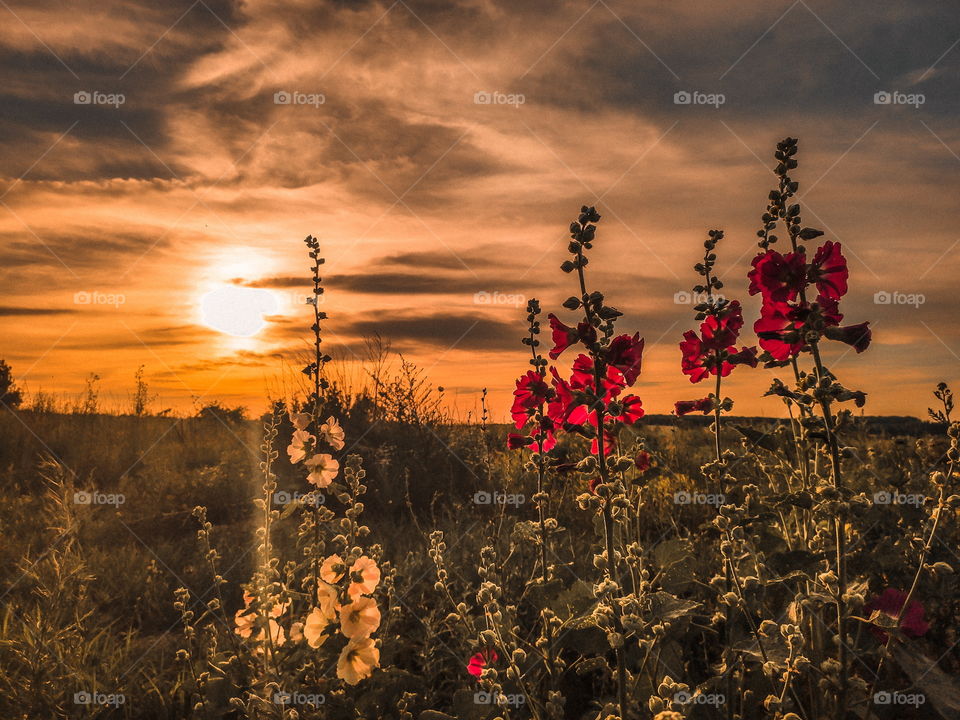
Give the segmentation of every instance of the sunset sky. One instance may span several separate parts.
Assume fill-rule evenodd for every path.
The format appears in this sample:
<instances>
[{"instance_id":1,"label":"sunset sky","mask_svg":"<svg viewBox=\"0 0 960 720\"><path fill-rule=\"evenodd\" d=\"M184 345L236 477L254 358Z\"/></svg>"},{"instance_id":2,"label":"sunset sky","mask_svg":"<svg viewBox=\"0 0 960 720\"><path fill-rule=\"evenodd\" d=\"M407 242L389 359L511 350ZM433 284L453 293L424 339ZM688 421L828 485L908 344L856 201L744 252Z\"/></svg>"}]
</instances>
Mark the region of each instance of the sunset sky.
<instances>
[{"instance_id":1,"label":"sunset sky","mask_svg":"<svg viewBox=\"0 0 960 720\"><path fill-rule=\"evenodd\" d=\"M691 308L674 297L690 287L708 228L725 229L719 261L729 295L742 298L751 325L760 303L746 295L746 276L772 175L774 144L788 134L800 139L800 192L805 222L841 242L852 272L844 322L872 321L874 344L859 357L838 344L827 353L833 369L851 386L868 391L867 413L923 415L935 383L960 380L960 319L957 314L960 194L960 16L951 2L782 1L741 3L505 0L361 2L173 0L161 3L107 0L98 3L0 2L3 79L0 112L0 352L27 390L76 395L91 371L101 375L105 404L122 407L141 363L161 407L189 410L192 397L263 409L266 396L288 390L309 339L309 263L301 239L314 234L324 247L328 351L350 364L363 357L364 339L378 333L427 371L462 414L475 408L481 387L490 388L495 418L505 417L514 378L526 369L524 298L539 297L546 312L576 291L562 272L568 225L582 204L596 204L602 217L587 279L625 313L620 326L647 338L646 362L638 389L648 412L669 412L675 400L706 395L680 374L678 341L693 325ZM209 328L201 312L202 298L211 291L231 307L263 302L265 328L249 338ZM738 413L779 415L780 402L760 398L774 374L760 369L736 373L728 387ZM674 102L684 92L715 104Z\"/></svg>"}]
</instances>

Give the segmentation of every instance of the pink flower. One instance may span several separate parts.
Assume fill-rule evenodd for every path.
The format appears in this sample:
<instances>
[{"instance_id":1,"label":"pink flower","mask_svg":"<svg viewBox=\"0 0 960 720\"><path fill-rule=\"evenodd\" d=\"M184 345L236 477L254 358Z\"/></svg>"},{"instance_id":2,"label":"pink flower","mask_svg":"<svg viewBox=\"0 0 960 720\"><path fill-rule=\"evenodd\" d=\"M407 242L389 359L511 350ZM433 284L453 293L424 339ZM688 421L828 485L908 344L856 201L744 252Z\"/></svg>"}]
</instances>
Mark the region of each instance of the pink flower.
<instances>
[{"instance_id":1,"label":"pink flower","mask_svg":"<svg viewBox=\"0 0 960 720\"><path fill-rule=\"evenodd\" d=\"M863 606L868 613L879 612L895 620L900 617L899 628L905 636L912 638L920 637L927 633L930 627L924 616L924 608L922 604L912 599L901 616L901 611L907 598L906 593L894 588L888 588ZM872 627L871 629L881 642L886 642L888 636L886 632L878 627Z\"/></svg>"},{"instance_id":2,"label":"pink flower","mask_svg":"<svg viewBox=\"0 0 960 720\"><path fill-rule=\"evenodd\" d=\"M495 650L491 649L487 649L477 653L470 658L467 665L467 669L469 673L479 680L482 673L489 663L498 661L498 656Z\"/></svg>"},{"instance_id":3,"label":"pink flower","mask_svg":"<svg viewBox=\"0 0 960 720\"><path fill-rule=\"evenodd\" d=\"M305 430L294 430L291 438L291 442L287 449L291 463L298 463L305 458L307 451L305 446L315 441L315 437Z\"/></svg>"},{"instance_id":4,"label":"pink flower","mask_svg":"<svg viewBox=\"0 0 960 720\"><path fill-rule=\"evenodd\" d=\"M311 470L307 477L307 481L320 488L328 487L336 477L339 471L339 462L330 455L325 453L321 453L313 456L304 463Z\"/></svg>"}]
</instances>

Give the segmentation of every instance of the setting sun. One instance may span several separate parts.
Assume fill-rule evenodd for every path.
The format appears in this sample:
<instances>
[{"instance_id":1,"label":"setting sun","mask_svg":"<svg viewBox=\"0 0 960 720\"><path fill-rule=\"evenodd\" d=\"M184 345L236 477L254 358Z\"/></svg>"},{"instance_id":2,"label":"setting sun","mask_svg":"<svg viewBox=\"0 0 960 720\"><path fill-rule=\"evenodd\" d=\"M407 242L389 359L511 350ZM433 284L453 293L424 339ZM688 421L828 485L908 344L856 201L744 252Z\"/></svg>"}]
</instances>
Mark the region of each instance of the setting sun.
<instances>
[{"instance_id":1,"label":"setting sun","mask_svg":"<svg viewBox=\"0 0 960 720\"><path fill-rule=\"evenodd\" d=\"M260 332L267 325L264 316L276 313L279 305L276 297L270 290L240 287L232 285L225 285L205 293L200 299L200 313L203 324L213 329L233 336L250 337Z\"/></svg>"}]
</instances>

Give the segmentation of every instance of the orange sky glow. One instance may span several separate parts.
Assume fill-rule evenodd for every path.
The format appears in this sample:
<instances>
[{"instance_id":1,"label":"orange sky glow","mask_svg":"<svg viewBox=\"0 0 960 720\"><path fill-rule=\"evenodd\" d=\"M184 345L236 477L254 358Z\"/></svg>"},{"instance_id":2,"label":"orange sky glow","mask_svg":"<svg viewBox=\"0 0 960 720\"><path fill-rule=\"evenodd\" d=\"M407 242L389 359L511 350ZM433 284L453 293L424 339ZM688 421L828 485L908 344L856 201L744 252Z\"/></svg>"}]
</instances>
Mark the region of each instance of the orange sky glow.
<instances>
[{"instance_id":1,"label":"orange sky glow","mask_svg":"<svg viewBox=\"0 0 960 720\"><path fill-rule=\"evenodd\" d=\"M805 222L842 244L850 269L850 290L842 303L846 323L872 322L874 344L861 356L836 343L826 361L848 386L868 392L867 414L924 415L934 384L960 376L960 325L956 312L960 75L960 16L938 3L745 2L735 13L718 3L496 1L357 3L270 0L150 3L109 0L86 8L44 0L0 7L0 52L6 72L0 116L0 352L26 391L76 396L90 373L100 375L105 408L124 410L140 364L160 407L187 413L196 399L264 409L268 398L296 392L301 356L309 349L309 262L302 241L308 233L319 237L325 258L324 336L339 375L360 382L367 339L379 335L427 372L461 418L477 409L481 388L489 388L493 418L506 419L514 379L527 369L525 299L572 321L559 304L578 289L558 268L566 256L567 227L583 204L596 205L602 216L587 281L625 313L618 327L645 336L647 352L637 392L650 413L670 413L675 400L704 396L680 371L678 342L695 324L686 297L708 228L725 230L718 263L729 296L743 301L748 333L760 302L747 294L747 275L772 175L774 144L788 134L800 139L798 178ZM725 387L740 414L782 415L781 402L761 396L777 373L740 369ZM213 316L235 307L241 316L241 335L216 330Z\"/></svg>"}]
</instances>

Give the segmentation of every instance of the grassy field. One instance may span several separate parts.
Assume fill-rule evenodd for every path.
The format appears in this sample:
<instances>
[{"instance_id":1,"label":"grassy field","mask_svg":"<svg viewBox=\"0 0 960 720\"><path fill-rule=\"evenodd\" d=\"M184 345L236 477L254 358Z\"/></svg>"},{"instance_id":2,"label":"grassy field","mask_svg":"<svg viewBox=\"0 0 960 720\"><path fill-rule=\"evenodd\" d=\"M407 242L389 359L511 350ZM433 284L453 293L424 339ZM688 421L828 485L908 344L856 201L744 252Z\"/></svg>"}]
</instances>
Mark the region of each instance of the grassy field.
<instances>
[{"instance_id":1,"label":"grassy field","mask_svg":"<svg viewBox=\"0 0 960 720\"><path fill-rule=\"evenodd\" d=\"M4 717L82 717L181 718L193 713L195 682L175 655L185 644L182 619L173 604L176 588L188 588L194 610L221 593L225 612L208 621L225 636L258 560L256 531L262 517L252 500L259 494L262 421L21 412L0 412L0 464L3 486L0 592L3 596L2 699ZM490 709L465 702L476 692L476 682L464 669L476 646L447 616L455 610L450 600L475 606L482 547L494 547L504 600L532 624L538 602L526 585L539 560L521 534L536 517L534 480L504 446L505 427L388 421L372 416L368 402L339 407L348 438L360 438L347 449L363 458L369 489L365 515L371 542L382 546L382 566L391 579L381 630L381 669L353 696L360 715L393 717L403 693L413 693L409 713L431 710L471 718ZM681 599L701 597L698 583L709 577L717 539L709 530L710 507L675 503L676 492L696 491L700 465L710 459L712 438L707 429L673 419L673 425L639 425L653 466L634 487L642 521L635 529L655 589ZM850 565L866 584L865 594L908 585L926 515L921 505L881 506L871 502L851 552ZM855 438L864 455L847 463L854 492L934 495L923 473L947 448L942 435L915 437L861 430ZM560 523L548 561L556 572L552 597L573 603L591 575L589 547L593 533L589 516L576 506L585 484L576 474L557 474L550 480L551 513ZM695 657L685 644L711 624L708 606L697 606L681 627L672 628L650 670L650 678L676 673L692 688L715 660L708 633ZM930 629L921 642L949 676L960 669L960 654L953 648L958 607L953 575L930 581L920 594ZM763 463L789 446L785 427L755 445L734 429L725 432L731 446L742 445L745 461L735 470L740 484L757 483L766 498L784 493ZM565 672L557 682L567 699L564 717L583 717L603 692L602 672ZM226 584L215 589L193 509L204 505ZM952 516L926 561L955 563L959 536ZM437 572L428 555L432 530L446 532L446 587L436 588ZM276 472L279 491L307 491L298 469L280 458ZM278 556L295 554L295 519L278 520L275 535ZM75 693L121 694L125 701L115 707L74 704ZM581 628L564 652L573 656L598 639ZM766 552L768 563L787 562L797 550L775 546ZM504 493L511 504L477 504L481 492ZM865 654L877 651L871 633L857 633ZM892 686L911 684L902 671L885 673ZM277 444L285 447L293 428L284 419ZM924 717L930 706L911 709L899 717ZM771 427L744 420L742 425L760 431ZM225 703L208 716L230 716Z\"/></svg>"}]
</instances>

